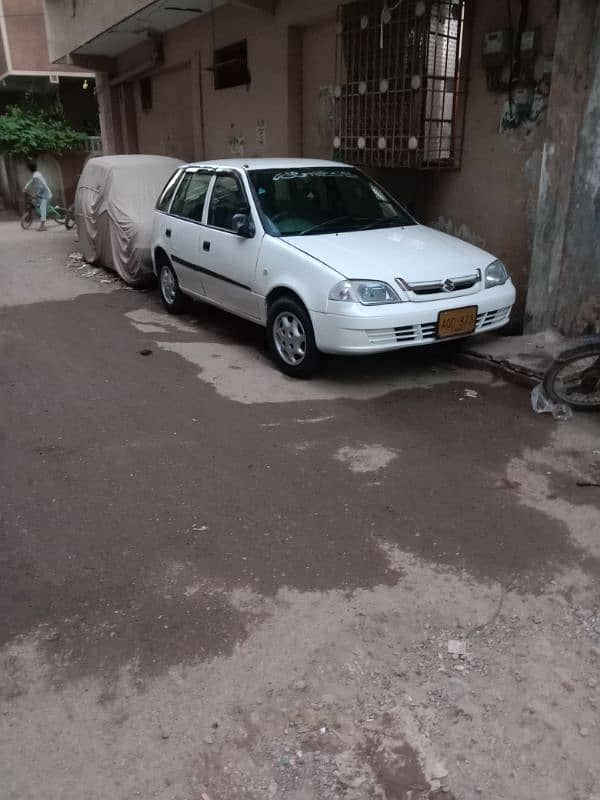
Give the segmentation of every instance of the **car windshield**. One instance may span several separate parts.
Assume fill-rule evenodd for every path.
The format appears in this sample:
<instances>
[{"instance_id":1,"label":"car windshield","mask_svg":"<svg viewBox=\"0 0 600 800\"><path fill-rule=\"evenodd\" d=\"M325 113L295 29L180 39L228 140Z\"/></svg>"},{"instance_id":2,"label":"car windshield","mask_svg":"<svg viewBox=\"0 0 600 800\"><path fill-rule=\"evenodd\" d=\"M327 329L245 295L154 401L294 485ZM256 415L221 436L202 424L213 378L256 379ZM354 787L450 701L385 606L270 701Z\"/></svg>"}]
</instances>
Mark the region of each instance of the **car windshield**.
<instances>
[{"instance_id":1,"label":"car windshield","mask_svg":"<svg viewBox=\"0 0 600 800\"><path fill-rule=\"evenodd\" d=\"M268 233L278 236L291 236L328 234L388 227L401 227L417 224L400 205L364 174L351 167L323 167L253 170L249 173Z\"/></svg>"}]
</instances>

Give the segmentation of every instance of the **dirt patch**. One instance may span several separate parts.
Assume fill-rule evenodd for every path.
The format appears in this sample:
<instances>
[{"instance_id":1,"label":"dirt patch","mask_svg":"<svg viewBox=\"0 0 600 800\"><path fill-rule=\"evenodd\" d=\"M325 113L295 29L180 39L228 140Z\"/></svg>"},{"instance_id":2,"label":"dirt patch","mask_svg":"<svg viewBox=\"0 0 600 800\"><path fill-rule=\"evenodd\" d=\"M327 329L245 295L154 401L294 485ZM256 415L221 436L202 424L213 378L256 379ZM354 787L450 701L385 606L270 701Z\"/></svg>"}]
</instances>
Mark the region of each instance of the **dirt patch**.
<instances>
[{"instance_id":1,"label":"dirt patch","mask_svg":"<svg viewBox=\"0 0 600 800\"><path fill-rule=\"evenodd\" d=\"M3 650L5 688L10 700L0 724L11 731L3 740L6 780L19 788L18 800L34 798L24 787L42 787L53 762L69 752L70 769L77 780L63 795L75 799L84 780L89 798L143 796L160 799L209 796L210 800L314 800L373 800L377 798L476 797L509 797L513 800L530 800L532 781L538 797L590 797L600 787L596 745L600 723L597 673L600 663L599 589L580 572L559 575L541 596L522 594L517 586L506 592L499 614L497 609L505 586L467 581L449 571L431 568L395 550L387 551L396 569L402 564L404 577L397 585L353 592L282 592L270 600L245 589L228 598L240 612L252 617L246 639L229 653L199 662L176 664L167 671L147 678L142 693L136 687L135 669L122 669L108 688L102 680L85 678L48 691L46 647L23 638ZM107 772L96 759L90 725L107 733L102 746ZM189 576L176 567L163 586L189 587ZM448 652L448 640L467 642L464 655ZM57 731L49 743L45 730Z\"/></svg>"}]
</instances>

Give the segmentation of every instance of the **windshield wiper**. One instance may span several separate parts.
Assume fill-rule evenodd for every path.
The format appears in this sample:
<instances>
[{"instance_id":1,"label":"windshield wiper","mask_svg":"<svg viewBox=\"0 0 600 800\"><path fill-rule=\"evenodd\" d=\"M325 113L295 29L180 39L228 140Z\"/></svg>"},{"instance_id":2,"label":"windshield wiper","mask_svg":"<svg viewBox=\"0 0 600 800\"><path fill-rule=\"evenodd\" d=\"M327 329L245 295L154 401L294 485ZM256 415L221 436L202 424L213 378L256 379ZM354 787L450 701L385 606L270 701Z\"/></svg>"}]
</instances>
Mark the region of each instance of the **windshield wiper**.
<instances>
[{"instance_id":1,"label":"windshield wiper","mask_svg":"<svg viewBox=\"0 0 600 800\"><path fill-rule=\"evenodd\" d=\"M337 224L345 222L363 222L368 217L359 217L351 215L345 215L330 219L329 219L308 228L296 235L306 235L321 229Z\"/></svg>"},{"instance_id":2,"label":"windshield wiper","mask_svg":"<svg viewBox=\"0 0 600 800\"><path fill-rule=\"evenodd\" d=\"M379 227L389 226L390 225L403 227L407 225L416 224L409 218L403 217L396 215L396 216L384 218L379 218L375 220L371 220L368 224L364 226L361 230L367 230Z\"/></svg>"}]
</instances>

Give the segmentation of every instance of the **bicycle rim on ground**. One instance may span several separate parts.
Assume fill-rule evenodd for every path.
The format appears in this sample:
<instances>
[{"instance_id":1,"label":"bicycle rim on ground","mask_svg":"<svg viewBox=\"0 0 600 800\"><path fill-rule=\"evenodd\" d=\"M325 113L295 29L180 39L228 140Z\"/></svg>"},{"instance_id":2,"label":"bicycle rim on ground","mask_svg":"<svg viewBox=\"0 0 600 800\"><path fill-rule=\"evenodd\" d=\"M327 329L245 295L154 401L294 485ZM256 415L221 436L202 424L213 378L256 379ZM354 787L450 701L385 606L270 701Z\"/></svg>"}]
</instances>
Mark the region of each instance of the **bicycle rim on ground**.
<instances>
[{"instance_id":1,"label":"bicycle rim on ground","mask_svg":"<svg viewBox=\"0 0 600 800\"><path fill-rule=\"evenodd\" d=\"M582 406L600 407L600 352L586 357L582 357L566 363L555 373L553 384L554 392L558 398L567 403L575 403Z\"/></svg>"}]
</instances>

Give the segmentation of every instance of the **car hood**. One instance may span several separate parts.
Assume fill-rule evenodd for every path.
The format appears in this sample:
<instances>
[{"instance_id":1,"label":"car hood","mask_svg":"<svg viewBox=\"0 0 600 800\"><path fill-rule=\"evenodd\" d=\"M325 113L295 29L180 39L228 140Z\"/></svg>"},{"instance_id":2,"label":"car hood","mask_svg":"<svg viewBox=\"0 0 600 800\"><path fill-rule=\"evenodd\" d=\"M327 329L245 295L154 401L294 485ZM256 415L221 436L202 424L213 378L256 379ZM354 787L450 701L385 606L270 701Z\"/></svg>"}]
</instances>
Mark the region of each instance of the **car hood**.
<instances>
[{"instance_id":1,"label":"car hood","mask_svg":"<svg viewBox=\"0 0 600 800\"><path fill-rule=\"evenodd\" d=\"M284 241L331 267L345 277L351 279L375 279L392 283L398 277L408 282L417 282L460 277L471 274L477 269L483 269L495 259L493 255L464 241L422 225L404 227L326 234L286 237Z\"/></svg>"}]
</instances>

